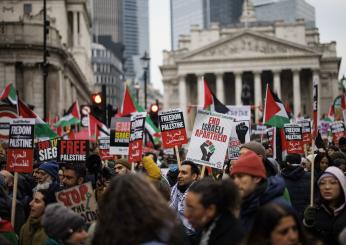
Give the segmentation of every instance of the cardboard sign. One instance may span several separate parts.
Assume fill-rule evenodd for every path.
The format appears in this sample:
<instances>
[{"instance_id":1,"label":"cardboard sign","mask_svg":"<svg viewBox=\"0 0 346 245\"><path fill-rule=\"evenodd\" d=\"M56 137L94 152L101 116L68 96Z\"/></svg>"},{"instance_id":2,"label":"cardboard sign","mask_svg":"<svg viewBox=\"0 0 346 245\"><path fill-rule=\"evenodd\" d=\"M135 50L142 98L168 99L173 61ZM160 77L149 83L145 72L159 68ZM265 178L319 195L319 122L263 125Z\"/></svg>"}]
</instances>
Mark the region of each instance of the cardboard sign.
<instances>
[{"instance_id":1,"label":"cardboard sign","mask_svg":"<svg viewBox=\"0 0 346 245\"><path fill-rule=\"evenodd\" d=\"M251 106L228 106L226 107L230 110L226 113L231 116L236 120L234 121L251 121Z\"/></svg>"},{"instance_id":2,"label":"cardboard sign","mask_svg":"<svg viewBox=\"0 0 346 245\"><path fill-rule=\"evenodd\" d=\"M332 136L333 143L337 145L339 141L340 138L345 137L346 137L345 128L344 122L342 121L335 121L337 122L333 122L330 124Z\"/></svg>"},{"instance_id":3,"label":"cardboard sign","mask_svg":"<svg viewBox=\"0 0 346 245\"><path fill-rule=\"evenodd\" d=\"M284 127L285 140L287 152L289 154L297 153L298 154L304 154L304 147L303 142L302 129L301 125L297 124L285 124Z\"/></svg>"},{"instance_id":4,"label":"cardboard sign","mask_svg":"<svg viewBox=\"0 0 346 245\"><path fill-rule=\"evenodd\" d=\"M320 131L322 138L327 138L328 136L328 130L329 132L331 122L327 121L320 121L320 126L319 124L320 130Z\"/></svg>"},{"instance_id":5,"label":"cardboard sign","mask_svg":"<svg viewBox=\"0 0 346 245\"><path fill-rule=\"evenodd\" d=\"M274 144L274 138L273 136L274 132L274 128L268 128L267 131L268 143L269 147L273 148Z\"/></svg>"},{"instance_id":6,"label":"cardboard sign","mask_svg":"<svg viewBox=\"0 0 346 245\"><path fill-rule=\"evenodd\" d=\"M109 152L110 144L110 137L100 137L98 138L99 146L99 153L102 160L106 160L107 159L112 158L112 155L111 157Z\"/></svg>"},{"instance_id":7,"label":"cardboard sign","mask_svg":"<svg viewBox=\"0 0 346 245\"><path fill-rule=\"evenodd\" d=\"M226 153L228 146L231 133L232 126L234 126L232 117L226 114L222 114L218 113L201 110L198 109L191 138L186 159L194 162L198 164L209 166L215 168L222 169L225 158Z\"/></svg>"},{"instance_id":8,"label":"cardboard sign","mask_svg":"<svg viewBox=\"0 0 346 245\"><path fill-rule=\"evenodd\" d=\"M96 199L95 198L91 183L89 182L83 184L60 191L55 193L57 201L67 207L71 209L76 213L80 214L84 219L87 224L91 224L92 222L97 220L98 216Z\"/></svg>"},{"instance_id":9,"label":"cardboard sign","mask_svg":"<svg viewBox=\"0 0 346 245\"><path fill-rule=\"evenodd\" d=\"M162 138L163 147L166 148L171 148L175 146L179 146L188 142L185 127L183 115L183 113L181 109L176 109L168 111L159 113L159 121Z\"/></svg>"},{"instance_id":10,"label":"cardboard sign","mask_svg":"<svg viewBox=\"0 0 346 245\"><path fill-rule=\"evenodd\" d=\"M32 171L33 160L34 152L34 131L35 119L14 119L10 122L9 139L7 155L7 171L18 172L31 173Z\"/></svg>"},{"instance_id":11,"label":"cardboard sign","mask_svg":"<svg viewBox=\"0 0 346 245\"><path fill-rule=\"evenodd\" d=\"M305 144L311 145L310 144L312 143L311 130L311 120L309 119L301 119L303 120L299 120L296 122L302 126L303 142Z\"/></svg>"},{"instance_id":12,"label":"cardboard sign","mask_svg":"<svg viewBox=\"0 0 346 245\"><path fill-rule=\"evenodd\" d=\"M134 113L131 117L131 131L129 147L129 154L128 161L131 163L139 161L142 159L143 146L144 128L145 120L146 116L146 112L142 112L140 113Z\"/></svg>"},{"instance_id":13,"label":"cardboard sign","mask_svg":"<svg viewBox=\"0 0 346 245\"><path fill-rule=\"evenodd\" d=\"M85 162L89 152L89 141L85 140L59 140L58 143L58 149L57 160L60 162Z\"/></svg>"},{"instance_id":14,"label":"cardboard sign","mask_svg":"<svg viewBox=\"0 0 346 245\"><path fill-rule=\"evenodd\" d=\"M267 125L263 125L257 124L255 125L255 129L254 129L250 132L255 135L259 135L263 136L267 134Z\"/></svg>"},{"instance_id":15,"label":"cardboard sign","mask_svg":"<svg viewBox=\"0 0 346 245\"><path fill-rule=\"evenodd\" d=\"M44 141L39 141L41 142L36 143L36 158L38 162L43 162L51 160L56 160L57 158L57 152L58 138L53 139Z\"/></svg>"},{"instance_id":16,"label":"cardboard sign","mask_svg":"<svg viewBox=\"0 0 346 245\"><path fill-rule=\"evenodd\" d=\"M245 143L250 142L250 122L248 121L243 121L239 122L233 122L231 134L229 142L228 151L228 158L231 159L237 159L239 158L240 146Z\"/></svg>"},{"instance_id":17,"label":"cardboard sign","mask_svg":"<svg viewBox=\"0 0 346 245\"><path fill-rule=\"evenodd\" d=\"M128 117L122 117L120 118L112 118L112 125L110 133L110 148L109 150L111 155L128 155L128 150L130 137L130 133L131 119Z\"/></svg>"}]
</instances>

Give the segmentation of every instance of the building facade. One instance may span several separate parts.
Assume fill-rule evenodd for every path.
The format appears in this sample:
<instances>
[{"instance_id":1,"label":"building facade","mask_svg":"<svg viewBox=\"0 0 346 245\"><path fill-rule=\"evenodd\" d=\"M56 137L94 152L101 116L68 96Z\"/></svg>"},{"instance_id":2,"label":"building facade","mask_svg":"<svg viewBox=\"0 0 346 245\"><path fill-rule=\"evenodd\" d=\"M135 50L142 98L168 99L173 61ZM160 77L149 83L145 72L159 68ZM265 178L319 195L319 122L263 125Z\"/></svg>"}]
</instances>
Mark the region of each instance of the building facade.
<instances>
[{"instance_id":1,"label":"building facade","mask_svg":"<svg viewBox=\"0 0 346 245\"><path fill-rule=\"evenodd\" d=\"M48 57L47 99L47 110L51 116L60 115L76 100L81 104L90 101L90 89L93 85L93 79L91 65L91 35L90 31L91 21L87 1L73 0L59 0L51 1L47 0L47 14L50 24L47 43ZM43 116L43 74L42 70L43 52L43 2L38 0L28 2L4 0L0 2L0 90L8 83L13 83L18 91L21 99L30 104L35 106L35 111L39 116Z\"/></svg>"},{"instance_id":2,"label":"building facade","mask_svg":"<svg viewBox=\"0 0 346 245\"><path fill-rule=\"evenodd\" d=\"M230 28L221 28L217 25L212 25L210 29L204 30L196 26L192 28L189 36L180 40L180 50L163 52L163 64L160 68L163 76L164 92L164 109L181 107L186 117L186 124L191 130L194 117L193 113L187 113L190 109L202 104L203 87L202 77L207 80L210 88L222 102L228 105L236 105L249 104L255 106L257 121L261 115L259 108L263 108L266 84L268 83L283 101L291 105L295 116L300 115L310 116L312 108L312 84L313 80L319 81L319 99L320 103L319 114L327 113L329 105L338 92L338 75L341 58L337 57L335 42L325 43L320 43L318 28L308 28L303 20L299 20L293 23L276 22L266 26L261 25L257 26L253 22L250 27ZM246 94L246 89L251 91L245 100Z\"/></svg>"},{"instance_id":3,"label":"building facade","mask_svg":"<svg viewBox=\"0 0 346 245\"><path fill-rule=\"evenodd\" d=\"M124 89L122 63L111 51L107 49L101 44L93 43L92 46L92 62L94 74L94 78L96 90L101 91L102 89L102 85L106 85L106 103L120 108L122 101Z\"/></svg>"}]
</instances>

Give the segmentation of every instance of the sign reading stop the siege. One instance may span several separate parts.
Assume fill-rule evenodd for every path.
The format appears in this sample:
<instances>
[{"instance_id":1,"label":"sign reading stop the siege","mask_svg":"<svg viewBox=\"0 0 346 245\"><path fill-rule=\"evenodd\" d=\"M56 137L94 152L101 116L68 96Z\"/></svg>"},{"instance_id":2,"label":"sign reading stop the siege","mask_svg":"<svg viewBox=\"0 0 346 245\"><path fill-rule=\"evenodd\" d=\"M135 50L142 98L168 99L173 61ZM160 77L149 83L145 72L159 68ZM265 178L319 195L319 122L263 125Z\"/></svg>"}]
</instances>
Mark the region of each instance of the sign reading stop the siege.
<instances>
[{"instance_id":1,"label":"sign reading stop the siege","mask_svg":"<svg viewBox=\"0 0 346 245\"><path fill-rule=\"evenodd\" d=\"M186 132L183 115L183 113L181 109L173 109L175 110L171 110L164 112L160 112L159 115L160 131L161 131L163 147L166 148L171 148L175 146L179 146L188 142Z\"/></svg>"},{"instance_id":2,"label":"sign reading stop the siege","mask_svg":"<svg viewBox=\"0 0 346 245\"><path fill-rule=\"evenodd\" d=\"M88 155L89 149L89 142L86 140L60 140L58 143L58 149L57 160L60 162L85 162Z\"/></svg>"},{"instance_id":3,"label":"sign reading stop the siege","mask_svg":"<svg viewBox=\"0 0 346 245\"><path fill-rule=\"evenodd\" d=\"M13 172L20 172L31 173L32 171L33 160L34 152L34 131L35 119L14 119L10 121L9 137L9 141L7 155L7 170Z\"/></svg>"}]
</instances>

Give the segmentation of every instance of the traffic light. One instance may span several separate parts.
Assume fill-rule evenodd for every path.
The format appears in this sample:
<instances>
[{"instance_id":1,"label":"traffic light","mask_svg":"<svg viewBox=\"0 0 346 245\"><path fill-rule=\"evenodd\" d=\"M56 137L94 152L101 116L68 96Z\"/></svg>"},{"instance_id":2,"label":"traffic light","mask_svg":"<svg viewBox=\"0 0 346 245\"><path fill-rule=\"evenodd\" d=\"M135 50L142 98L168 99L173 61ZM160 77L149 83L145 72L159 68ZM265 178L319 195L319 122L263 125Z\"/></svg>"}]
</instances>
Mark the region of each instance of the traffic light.
<instances>
[{"instance_id":1,"label":"traffic light","mask_svg":"<svg viewBox=\"0 0 346 245\"><path fill-rule=\"evenodd\" d=\"M91 109L91 113L100 121L106 124L106 116L105 103L106 105L105 97L102 92L97 92L99 93L95 93L91 94L91 103L92 101Z\"/></svg>"},{"instance_id":2,"label":"traffic light","mask_svg":"<svg viewBox=\"0 0 346 245\"><path fill-rule=\"evenodd\" d=\"M158 101L157 99L156 103L151 104L150 107L149 114L151 119L158 128L159 121L158 123L158 121L159 117L158 119L159 105Z\"/></svg>"}]
</instances>

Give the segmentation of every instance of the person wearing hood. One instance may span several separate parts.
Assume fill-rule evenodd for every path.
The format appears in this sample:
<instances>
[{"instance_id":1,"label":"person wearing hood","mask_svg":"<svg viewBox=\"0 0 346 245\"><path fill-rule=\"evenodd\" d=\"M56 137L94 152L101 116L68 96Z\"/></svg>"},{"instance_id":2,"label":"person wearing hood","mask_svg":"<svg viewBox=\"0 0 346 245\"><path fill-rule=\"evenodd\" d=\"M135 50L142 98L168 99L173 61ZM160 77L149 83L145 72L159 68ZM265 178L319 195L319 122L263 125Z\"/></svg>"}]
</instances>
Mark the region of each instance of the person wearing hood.
<instances>
[{"instance_id":1,"label":"person wearing hood","mask_svg":"<svg viewBox=\"0 0 346 245\"><path fill-rule=\"evenodd\" d=\"M288 154L285 159L285 165L282 171L281 170L281 174L285 181L290 197L291 203L293 207L297 212L298 217L300 221L302 221L305 208L309 205L310 195L310 173L305 171L301 164L301 156L298 154Z\"/></svg>"},{"instance_id":2,"label":"person wearing hood","mask_svg":"<svg viewBox=\"0 0 346 245\"><path fill-rule=\"evenodd\" d=\"M338 236L342 230L346 227L346 180L342 171L338 167L332 166L326 169L319 178L317 182L319 189L318 189L320 196L316 206L307 208L304 213L304 224L308 231L317 237L323 240L324 244L338 244Z\"/></svg>"},{"instance_id":3,"label":"person wearing hood","mask_svg":"<svg viewBox=\"0 0 346 245\"><path fill-rule=\"evenodd\" d=\"M239 159L234 162L230 175L239 189L242 202L240 212L240 219L244 229L247 231L251 230L257 210L262 206L269 203L276 203L287 206L291 205L284 199L283 195L285 188L285 181L279 176L272 176L271 178L267 178L265 168L261 159L257 154L252 151L248 151L240 156Z\"/></svg>"}]
</instances>

